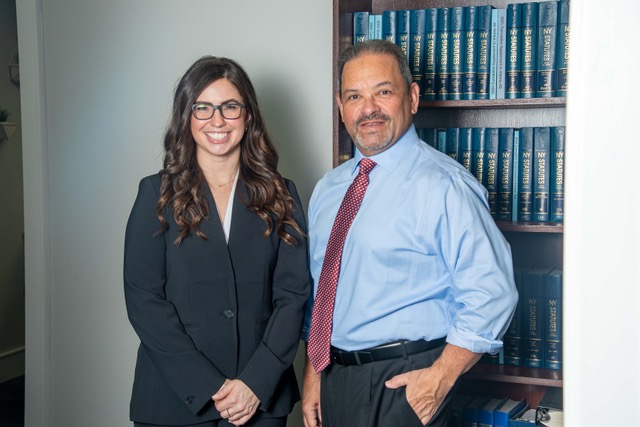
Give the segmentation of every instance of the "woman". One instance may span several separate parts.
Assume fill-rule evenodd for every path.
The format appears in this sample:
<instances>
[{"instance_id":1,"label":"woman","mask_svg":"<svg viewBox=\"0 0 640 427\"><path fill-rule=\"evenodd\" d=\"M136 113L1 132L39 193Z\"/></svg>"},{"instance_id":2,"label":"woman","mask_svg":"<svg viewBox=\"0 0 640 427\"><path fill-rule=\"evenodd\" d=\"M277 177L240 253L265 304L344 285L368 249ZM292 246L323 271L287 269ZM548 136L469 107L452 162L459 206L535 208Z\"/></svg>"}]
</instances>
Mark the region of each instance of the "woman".
<instances>
[{"instance_id":1,"label":"woman","mask_svg":"<svg viewBox=\"0 0 640 427\"><path fill-rule=\"evenodd\" d=\"M265 128L253 87L245 71L235 62L227 58L203 57L190 67L176 87L171 121L165 136L164 168L157 174L143 179L127 225L125 248L124 278L125 296L129 318L140 339L131 403L130 414L135 426L168 425L212 427L234 425L261 426L285 426L287 416L300 396L291 364L298 346L304 306L310 290L304 216L295 185L277 172L278 157Z\"/></svg>"}]
</instances>

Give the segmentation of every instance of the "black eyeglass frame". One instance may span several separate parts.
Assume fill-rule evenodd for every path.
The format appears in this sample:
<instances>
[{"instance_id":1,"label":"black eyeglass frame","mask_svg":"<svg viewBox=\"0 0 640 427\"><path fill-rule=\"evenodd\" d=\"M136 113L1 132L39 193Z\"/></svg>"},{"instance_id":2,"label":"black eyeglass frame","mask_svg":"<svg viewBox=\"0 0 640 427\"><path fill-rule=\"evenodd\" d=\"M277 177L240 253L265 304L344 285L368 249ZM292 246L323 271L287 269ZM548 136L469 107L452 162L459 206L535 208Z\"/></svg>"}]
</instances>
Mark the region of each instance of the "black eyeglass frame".
<instances>
[{"instance_id":1,"label":"black eyeglass frame","mask_svg":"<svg viewBox=\"0 0 640 427\"><path fill-rule=\"evenodd\" d=\"M236 120L240 118L242 114L242 111L247 105L235 102L231 102L223 104L216 105L208 102L198 102L191 105L192 115L198 120L210 120L215 114L216 110L220 111L222 117L227 120ZM207 118L200 118L196 116L196 107L201 105L205 105L211 107L212 111L211 115ZM231 117L226 117L223 108L229 106L236 106L240 107L240 111L237 117L229 118Z\"/></svg>"}]
</instances>

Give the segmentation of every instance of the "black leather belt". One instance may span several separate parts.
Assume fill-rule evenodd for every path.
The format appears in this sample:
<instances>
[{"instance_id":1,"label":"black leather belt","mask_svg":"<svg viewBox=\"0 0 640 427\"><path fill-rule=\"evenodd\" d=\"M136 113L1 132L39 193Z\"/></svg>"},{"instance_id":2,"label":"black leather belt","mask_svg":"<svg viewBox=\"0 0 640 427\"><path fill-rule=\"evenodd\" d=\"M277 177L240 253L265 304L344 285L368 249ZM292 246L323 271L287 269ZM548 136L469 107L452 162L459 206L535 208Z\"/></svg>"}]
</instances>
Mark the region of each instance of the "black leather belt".
<instances>
[{"instance_id":1,"label":"black leather belt","mask_svg":"<svg viewBox=\"0 0 640 427\"><path fill-rule=\"evenodd\" d=\"M424 340L412 341L399 341L372 348L356 351L347 351L341 350L332 346L330 351L332 363L346 366L355 365L359 365L372 362L404 357L428 351L442 346L447 342L445 337L439 339L428 341Z\"/></svg>"}]
</instances>

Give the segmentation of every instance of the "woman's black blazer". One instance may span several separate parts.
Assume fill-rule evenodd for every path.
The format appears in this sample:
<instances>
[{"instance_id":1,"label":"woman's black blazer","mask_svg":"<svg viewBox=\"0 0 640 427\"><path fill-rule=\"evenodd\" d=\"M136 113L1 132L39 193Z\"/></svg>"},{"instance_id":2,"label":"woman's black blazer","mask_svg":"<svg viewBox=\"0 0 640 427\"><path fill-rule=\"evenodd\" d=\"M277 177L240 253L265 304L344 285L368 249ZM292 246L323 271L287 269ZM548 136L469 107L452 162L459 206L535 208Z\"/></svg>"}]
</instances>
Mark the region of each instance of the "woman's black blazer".
<instances>
[{"instance_id":1,"label":"woman's black blazer","mask_svg":"<svg viewBox=\"0 0 640 427\"><path fill-rule=\"evenodd\" d=\"M226 379L241 379L261 401L256 417L286 416L300 397L292 365L299 341L305 303L310 291L307 241L288 229L297 238L297 245L289 245L280 240L276 231L265 237L266 223L247 209L242 201L247 193L241 180L234 195L232 220L228 245L211 194L207 191L210 216L199 226L207 240L190 234L178 246L173 243L180 231L169 211L165 216L170 228L163 234L154 210L160 194L160 176L156 174L141 180L138 194L127 225L124 256L124 291L129 319L140 339L129 416L136 422L159 424L192 424L221 417L210 400ZM285 180L294 201L294 218L306 234L306 221L294 183Z\"/></svg>"}]
</instances>

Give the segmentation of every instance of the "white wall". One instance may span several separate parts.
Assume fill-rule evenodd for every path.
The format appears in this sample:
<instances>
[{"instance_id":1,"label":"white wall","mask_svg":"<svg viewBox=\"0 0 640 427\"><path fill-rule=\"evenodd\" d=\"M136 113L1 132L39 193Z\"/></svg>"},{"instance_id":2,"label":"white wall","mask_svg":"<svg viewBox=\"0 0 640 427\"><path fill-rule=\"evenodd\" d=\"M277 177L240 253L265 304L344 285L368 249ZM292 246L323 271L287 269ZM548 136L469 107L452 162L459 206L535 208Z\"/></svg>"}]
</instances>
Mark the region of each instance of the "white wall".
<instances>
[{"instance_id":1,"label":"white wall","mask_svg":"<svg viewBox=\"0 0 640 427\"><path fill-rule=\"evenodd\" d=\"M174 86L187 67L204 53L236 58L247 69L256 87L265 116L281 155L281 172L294 179L306 201L315 182L331 165L331 2L284 0L228 2L148 0L99 2L79 0L23 0L17 6L22 68L23 116L31 118L24 131L27 318L26 427L75 426L115 427L128 425L128 407L137 339L126 318L122 287L122 249L125 224L141 177L156 172L162 164L162 135L167 122Z\"/></svg>"}]
</instances>

